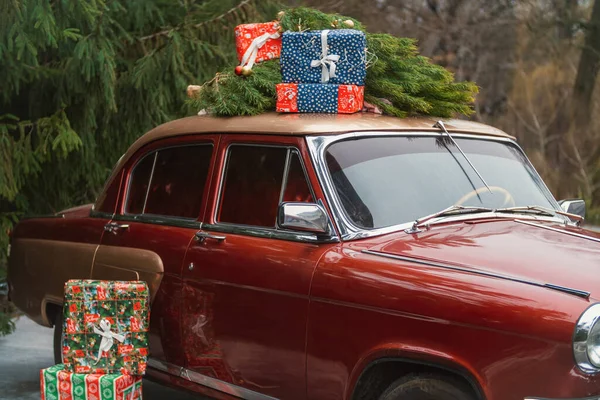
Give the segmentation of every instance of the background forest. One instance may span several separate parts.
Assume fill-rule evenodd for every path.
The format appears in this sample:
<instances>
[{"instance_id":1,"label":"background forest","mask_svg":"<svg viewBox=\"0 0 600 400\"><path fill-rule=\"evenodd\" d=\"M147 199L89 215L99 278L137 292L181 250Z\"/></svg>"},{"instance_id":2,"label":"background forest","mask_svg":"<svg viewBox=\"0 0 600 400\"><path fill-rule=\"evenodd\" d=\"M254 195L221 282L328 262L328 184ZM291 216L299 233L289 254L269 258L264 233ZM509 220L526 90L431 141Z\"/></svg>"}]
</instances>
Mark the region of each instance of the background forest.
<instances>
[{"instance_id":1,"label":"background forest","mask_svg":"<svg viewBox=\"0 0 600 400\"><path fill-rule=\"evenodd\" d=\"M272 20L282 6L304 5L353 17L363 22L370 31L417 38L421 53L454 72L458 81L474 80L481 88L471 119L496 126L516 136L557 198L580 197L588 201L588 221L600 224L600 90L595 90L600 62L600 0L283 0L21 0L0 0L0 175L0 283L4 273L9 229L23 215L52 213L71 206L93 201L115 162L138 136L160 123L193 113L185 104L185 89L188 84L204 82L222 67L235 61L233 27L242 22ZM10 331L10 306L1 302L3 293L0 285L0 335Z\"/></svg>"}]
</instances>

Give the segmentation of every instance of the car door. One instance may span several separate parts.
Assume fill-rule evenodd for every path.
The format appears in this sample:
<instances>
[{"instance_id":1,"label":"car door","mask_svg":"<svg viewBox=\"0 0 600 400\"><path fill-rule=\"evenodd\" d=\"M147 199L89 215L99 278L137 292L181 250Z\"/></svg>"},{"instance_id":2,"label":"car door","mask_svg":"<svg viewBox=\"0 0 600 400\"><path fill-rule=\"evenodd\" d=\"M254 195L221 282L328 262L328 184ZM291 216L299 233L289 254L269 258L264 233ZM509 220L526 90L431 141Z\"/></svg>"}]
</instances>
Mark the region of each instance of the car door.
<instances>
[{"instance_id":1,"label":"car door","mask_svg":"<svg viewBox=\"0 0 600 400\"><path fill-rule=\"evenodd\" d=\"M315 194L307 178L306 167L301 155L303 139L292 137L277 138L245 135L224 135L221 139L218 164L213 177L211 204L205 217L207 222L189 247L183 272L185 309L182 327L188 379L245 398L256 392L277 398L306 399L306 335L311 278L317 262L334 240L320 242L310 235L276 229L277 206L283 201L315 202Z\"/></svg>"},{"instance_id":2,"label":"car door","mask_svg":"<svg viewBox=\"0 0 600 400\"><path fill-rule=\"evenodd\" d=\"M102 241L95 258L92 274L93 279L130 280L140 279L148 282L152 296L149 343L150 351L150 366L161 366L169 364L180 366L184 365L180 331L180 312L182 305L182 288L181 271L187 247L201 225L199 217L204 212L217 142L217 136L199 135L197 137L175 138L155 143L141 150L126 164L120 206L110 223L106 225Z\"/></svg>"}]
</instances>

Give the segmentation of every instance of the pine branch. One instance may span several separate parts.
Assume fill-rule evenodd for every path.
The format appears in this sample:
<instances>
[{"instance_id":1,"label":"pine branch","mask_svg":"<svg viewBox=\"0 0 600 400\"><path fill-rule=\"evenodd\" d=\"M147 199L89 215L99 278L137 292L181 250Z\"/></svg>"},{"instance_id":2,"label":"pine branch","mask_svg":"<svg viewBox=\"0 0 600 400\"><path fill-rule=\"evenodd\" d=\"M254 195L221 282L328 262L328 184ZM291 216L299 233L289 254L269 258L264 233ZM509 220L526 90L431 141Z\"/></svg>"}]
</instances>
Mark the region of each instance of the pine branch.
<instances>
[{"instance_id":1,"label":"pine branch","mask_svg":"<svg viewBox=\"0 0 600 400\"><path fill-rule=\"evenodd\" d=\"M239 4L225 12L209 20L194 24L189 27L196 29L199 29L210 24L224 20L229 16L239 11L248 5L254 2L260 0L242 0ZM169 36L172 32L183 29L184 25L160 31L137 39L138 41L143 42L148 40L152 40L162 36L164 37Z\"/></svg>"}]
</instances>

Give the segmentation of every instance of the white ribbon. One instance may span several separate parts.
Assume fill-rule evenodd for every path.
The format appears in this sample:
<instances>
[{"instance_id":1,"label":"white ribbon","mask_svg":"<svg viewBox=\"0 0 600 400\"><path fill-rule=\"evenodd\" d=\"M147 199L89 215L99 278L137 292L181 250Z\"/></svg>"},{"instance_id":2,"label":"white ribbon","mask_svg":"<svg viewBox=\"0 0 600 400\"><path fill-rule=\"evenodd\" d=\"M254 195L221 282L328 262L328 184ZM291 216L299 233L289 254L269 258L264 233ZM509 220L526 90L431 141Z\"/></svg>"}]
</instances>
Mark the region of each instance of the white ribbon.
<instances>
[{"instance_id":1,"label":"white ribbon","mask_svg":"<svg viewBox=\"0 0 600 400\"><path fill-rule=\"evenodd\" d=\"M110 331L111 324L108 320L102 319L99 324L101 329L94 327L94 332L102 337L97 358L96 364L100 361L102 353L110 350L114 343L115 339L121 343L125 341L125 336L120 334L114 333Z\"/></svg>"},{"instance_id":2,"label":"white ribbon","mask_svg":"<svg viewBox=\"0 0 600 400\"><path fill-rule=\"evenodd\" d=\"M269 39L276 39L280 37L280 33L278 32L271 34L268 32L264 34L255 38L245 52L242 58L240 66L246 66L250 69L254 65L259 49L262 48Z\"/></svg>"},{"instance_id":3,"label":"white ribbon","mask_svg":"<svg viewBox=\"0 0 600 400\"><path fill-rule=\"evenodd\" d=\"M339 61L340 57L339 55L328 55L328 44L327 37L329 30L323 30L321 33L321 39L322 55L320 60L315 60L311 61L311 67L317 67L321 66L322 72L321 82L326 83L332 78L336 77L336 62Z\"/></svg>"}]
</instances>

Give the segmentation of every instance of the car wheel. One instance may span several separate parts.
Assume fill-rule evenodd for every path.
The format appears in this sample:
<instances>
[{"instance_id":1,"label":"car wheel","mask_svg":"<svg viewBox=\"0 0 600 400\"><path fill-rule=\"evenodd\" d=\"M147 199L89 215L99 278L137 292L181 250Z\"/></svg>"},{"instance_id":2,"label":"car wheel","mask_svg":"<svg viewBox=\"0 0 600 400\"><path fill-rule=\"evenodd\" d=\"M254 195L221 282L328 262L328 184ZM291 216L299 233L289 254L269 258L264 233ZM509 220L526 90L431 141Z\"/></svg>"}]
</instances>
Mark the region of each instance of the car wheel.
<instances>
[{"instance_id":1,"label":"car wheel","mask_svg":"<svg viewBox=\"0 0 600 400\"><path fill-rule=\"evenodd\" d=\"M62 344L63 322L63 314L61 309L57 314L54 320L54 335L53 339L54 357L55 364L59 364L62 363Z\"/></svg>"},{"instance_id":2,"label":"car wheel","mask_svg":"<svg viewBox=\"0 0 600 400\"><path fill-rule=\"evenodd\" d=\"M431 374L410 374L399 379L392 383L384 393L380 396L379 400L474 400L474 398L465 384L455 379L439 375Z\"/></svg>"}]
</instances>

